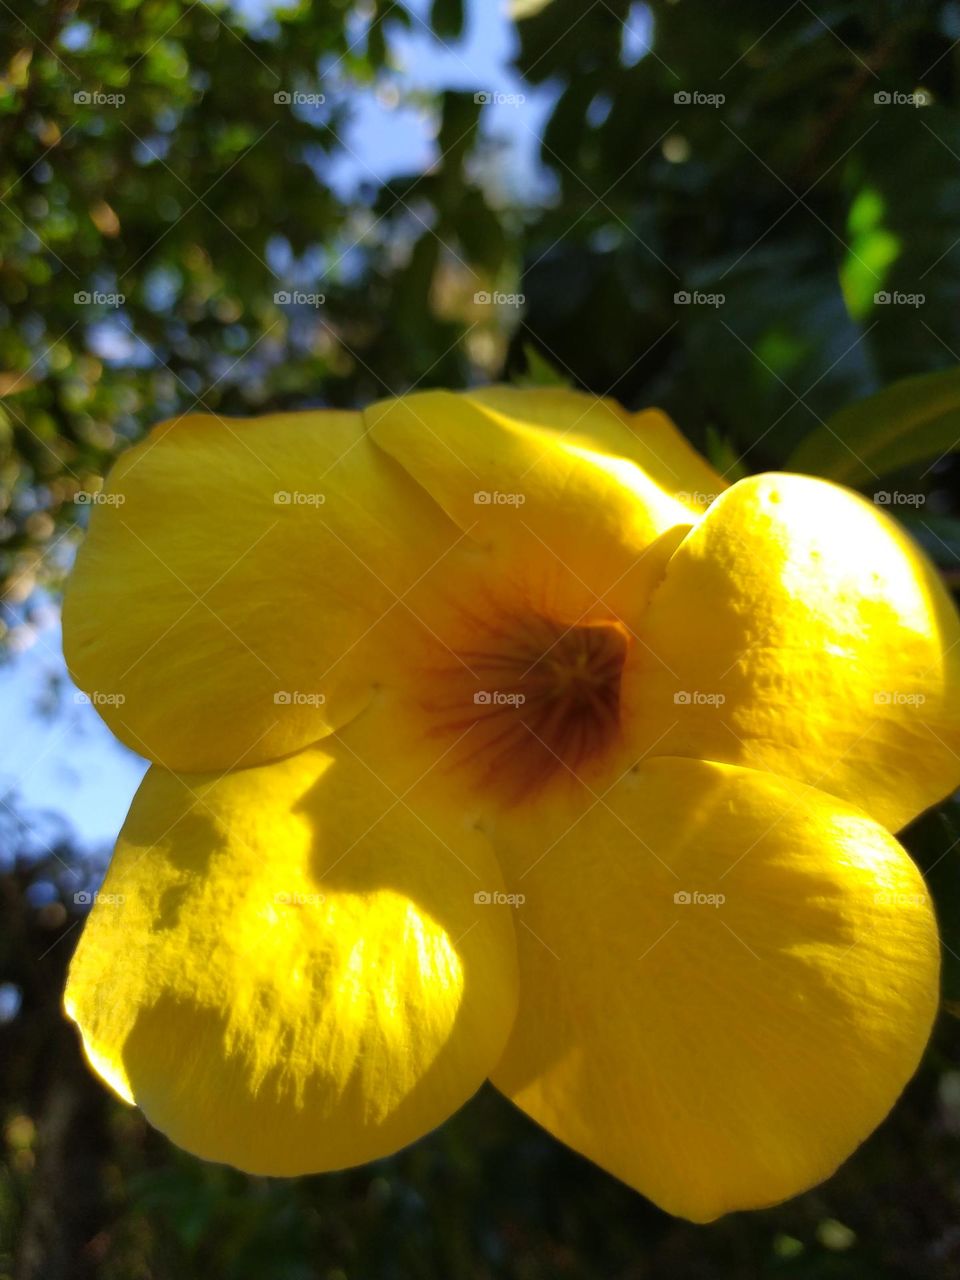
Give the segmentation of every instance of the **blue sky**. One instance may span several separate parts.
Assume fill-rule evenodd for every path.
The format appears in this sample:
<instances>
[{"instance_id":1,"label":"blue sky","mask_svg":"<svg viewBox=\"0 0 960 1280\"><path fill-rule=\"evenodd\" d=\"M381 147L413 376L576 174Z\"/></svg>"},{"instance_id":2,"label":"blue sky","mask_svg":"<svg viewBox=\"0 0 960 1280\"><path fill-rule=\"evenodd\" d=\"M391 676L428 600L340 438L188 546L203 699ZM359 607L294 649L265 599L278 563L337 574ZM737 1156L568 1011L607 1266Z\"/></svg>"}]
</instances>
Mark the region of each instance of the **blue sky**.
<instances>
[{"instance_id":1,"label":"blue sky","mask_svg":"<svg viewBox=\"0 0 960 1280\"><path fill-rule=\"evenodd\" d=\"M389 21L390 43L398 68L396 77L386 77L388 89L392 80L402 94L418 90L488 90L504 96L524 94L523 112L506 101L497 100L484 107L482 127L486 135L509 139L510 183L529 199L532 186L548 183L536 159L541 131L555 98L551 91L527 87L511 64L518 42L515 26L506 14L505 4L492 0L469 0L463 37L454 43L437 41L426 25L429 0L407 0L406 6L415 16L409 31ZM429 113L401 103L390 107L388 95L371 91L351 95L353 122L343 139L348 150L323 175L342 196L351 195L358 179L383 181L399 174L427 169L438 157L436 142L437 120Z\"/></svg>"},{"instance_id":2,"label":"blue sky","mask_svg":"<svg viewBox=\"0 0 960 1280\"><path fill-rule=\"evenodd\" d=\"M30 641L30 647L15 655L10 663L0 669L0 720L8 728L0 741L0 798L9 805L12 791L19 807L29 810L55 810L66 817L85 847L96 847L114 839L146 766L140 759L117 743L90 703L77 701L80 696L67 679L61 653L59 624L42 616L35 625L20 631L20 643ZM50 697L53 689L59 689L58 697Z\"/></svg>"}]
</instances>

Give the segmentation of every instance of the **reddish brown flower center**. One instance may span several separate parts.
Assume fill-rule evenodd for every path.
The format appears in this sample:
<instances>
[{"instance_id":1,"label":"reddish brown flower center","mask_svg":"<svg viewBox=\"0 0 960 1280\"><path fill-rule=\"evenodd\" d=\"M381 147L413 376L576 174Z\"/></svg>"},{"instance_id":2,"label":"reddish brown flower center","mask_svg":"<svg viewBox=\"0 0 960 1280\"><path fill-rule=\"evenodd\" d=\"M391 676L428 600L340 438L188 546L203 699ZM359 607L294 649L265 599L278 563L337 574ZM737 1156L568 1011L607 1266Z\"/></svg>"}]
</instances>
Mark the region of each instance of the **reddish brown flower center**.
<instances>
[{"instance_id":1,"label":"reddish brown flower center","mask_svg":"<svg viewBox=\"0 0 960 1280\"><path fill-rule=\"evenodd\" d=\"M511 621L482 629L480 647L457 650L458 665L442 673L442 695L426 702L436 734L454 737L450 755L456 767L472 770L478 785L492 789L508 802L517 802L559 776L578 778L586 765L611 746L619 732L621 679L630 636L619 622L604 622L568 626L538 615Z\"/></svg>"}]
</instances>

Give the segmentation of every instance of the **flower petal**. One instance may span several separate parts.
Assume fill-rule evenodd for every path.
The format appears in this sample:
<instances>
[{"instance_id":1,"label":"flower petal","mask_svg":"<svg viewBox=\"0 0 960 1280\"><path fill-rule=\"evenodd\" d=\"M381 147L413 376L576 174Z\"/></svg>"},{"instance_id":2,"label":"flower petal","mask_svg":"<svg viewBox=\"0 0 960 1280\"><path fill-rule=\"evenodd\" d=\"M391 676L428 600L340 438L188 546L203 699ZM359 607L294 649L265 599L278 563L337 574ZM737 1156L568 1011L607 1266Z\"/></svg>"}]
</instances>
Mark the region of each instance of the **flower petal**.
<instances>
[{"instance_id":1,"label":"flower petal","mask_svg":"<svg viewBox=\"0 0 960 1280\"><path fill-rule=\"evenodd\" d=\"M633 462L664 491L695 513L700 513L729 484L690 444L667 415L653 408L630 414L615 401L559 388L527 390L498 385L470 392L468 398L507 418L556 431L569 442Z\"/></svg>"},{"instance_id":2,"label":"flower petal","mask_svg":"<svg viewBox=\"0 0 960 1280\"><path fill-rule=\"evenodd\" d=\"M850 800L895 831L960 784L960 619L938 576L908 535L884 512L846 489L808 477L774 474L746 478L721 496L674 554L642 625L636 731L661 754L723 760L788 775Z\"/></svg>"},{"instance_id":3,"label":"flower petal","mask_svg":"<svg viewBox=\"0 0 960 1280\"><path fill-rule=\"evenodd\" d=\"M804 785L734 766L658 758L629 773L586 813L548 811L513 819L510 848L501 854L511 889L526 896L518 911L521 1001L510 1042L492 1080L537 1122L669 1211L698 1221L781 1201L828 1177L883 1118L918 1064L937 1005L939 957L935 921L918 871L891 835L860 812Z\"/></svg>"},{"instance_id":4,"label":"flower petal","mask_svg":"<svg viewBox=\"0 0 960 1280\"><path fill-rule=\"evenodd\" d=\"M366 439L359 414L318 411L245 420L190 415L159 426L115 465L68 586L64 611L64 647L72 675L94 701L113 731L133 749L170 769L203 770L255 764L299 749L348 721L361 708L414 622L404 595L431 567L452 568L462 536L397 466Z\"/></svg>"},{"instance_id":5,"label":"flower petal","mask_svg":"<svg viewBox=\"0 0 960 1280\"><path fill-rule=\"evenodd\" d=\"M632 441L626 425L608 406L589 397L533 391L463 395L432 391L380 403L365 411L373 439L420 483L461 530L492 552L497 573L539 608L571 622L590 615L629 618L638 613L667 558L693 519L692 512L631 460L610 451L611 440Z\"/></svg>"},{"instance_id":6,"label":"flower petal","mask_svg":"<svg viewBox=\"0 0 960 1280\"><path fill-rule=\"evenodd\" d=\"M173 1140L193 1153L255 1173L289 1175L349 1166L390 1153L435 1127L475 1091L500 1055L516 1006L516 958L509 907L474 900L501 888L500 872L487 842L468 821L434 803L426 821L390 792L336 740L328 753L314 748L274 764L215 777L150 770L134 802L103 889L84 930L70 972L65 1007L81 1029L88 1058L99 1074Z\"/></svg>"}]
</instances>

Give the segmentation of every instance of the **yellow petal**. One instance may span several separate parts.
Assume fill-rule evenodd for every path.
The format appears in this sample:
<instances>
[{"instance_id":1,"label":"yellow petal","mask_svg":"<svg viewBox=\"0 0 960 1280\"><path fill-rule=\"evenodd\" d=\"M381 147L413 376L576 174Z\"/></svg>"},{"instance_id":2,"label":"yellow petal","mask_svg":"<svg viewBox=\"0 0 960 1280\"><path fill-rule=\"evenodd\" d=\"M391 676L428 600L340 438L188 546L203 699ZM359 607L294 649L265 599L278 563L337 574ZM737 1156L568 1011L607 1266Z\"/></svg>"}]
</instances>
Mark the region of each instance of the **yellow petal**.
<instances>
[{"instance_id":1,"label":"yellow petal","mask_svg":"<svg viewBox=\"0 0 960 1280\"><path fill-rule=\"evenodd\" d=\"M375 405L365 413L373 438L423 486L461 530L492 553L495 572L539 611L572 622L584 617L615 615L627 619L637 614L670 553L689 525L693 515L652 476L612 448L619 440L625 449L632 441L626 423L608 404L586 396L533 390L462 395L430 391Z\"/></svg>"},{"instance_id":2,"label":"yellow petal","mask_svg":"<svg viewBox=\"0 0 960 1280\"><path fill-rule=\"evenodd\" d=\"M535 392L502 386L496 386L469 392L469 398L503 416L558 432L568 442L632 461L664 491L698 514L729 484L694 449L667 415L655 408L630 414L615 401L557 388L540 389Z\"/></svg>"},{"instance_id":3,"label":"yellow petal","mask_svg":"<svg viewBox=\"0 0 960 1280\"><path fill-rule=\"evenodd\" d=\"M190 1152L255 1173L293 1175L354 1165L392 1152L436 1126L475 1091L500 1055L516 1006L516 961L510 907L488 901L503 885L490 846L470 822L434 804L426 820L387 790L337 739L328 753L314 748L277 763L215 777L150 770L133 804L99 900L90 915L71 966L65 1007L80 1027L90 1064L123 1096L138 1103L153 1124Z\"/></svg>"},{"instance_id":4,"label":"yellow petal","mask_svg":"<svg viewBox=\"0 0 960 1280\"><path fill-rule=\"evenodd\" d=\"M724 760L791 776L852 801L895 831L960 784L960 620L938 576L908 535L885 513L846 489L808 477L776 474L748 477L721 496L673 557L641 628L635 728L641 740L656 743L657 754Z\"/></svg>"},{"instance_id":5,"label":"yellow petal","mask_svg":"<svg viewBox=\"0 0 960 1280\"><path fill-rule=\"evenodd\" d=\"M525 824L515 816L507 882L526 899L518 910L521 1001L511 1041L492 1079L548 1130L673 1213L698 1221L783 1200L828 1177L884 1117L918 1064L936 1009L939 961L935 921L918 871L891 835L860 812L806 786L733 766L659 758L628 774L587 814L540 813Z\"/></svg>"},{"instance_id":6,"label":"yellow petal","mask_svg":"<svg viewBox=\"0 0 960 1280\"><path fill-rule=\"evenodd\" d=\"M162 425L120 458L97 505L65 597L64 645L70 671L118 736L136 751L171 769L202 770L252 765L299 749L345 723L362 707L416 620L404 602L405 594L430 568L445 569L463 537L401 470L366 439L359 414L320 411L243 420L190 415Z\"/></svg>"}]
</instances>

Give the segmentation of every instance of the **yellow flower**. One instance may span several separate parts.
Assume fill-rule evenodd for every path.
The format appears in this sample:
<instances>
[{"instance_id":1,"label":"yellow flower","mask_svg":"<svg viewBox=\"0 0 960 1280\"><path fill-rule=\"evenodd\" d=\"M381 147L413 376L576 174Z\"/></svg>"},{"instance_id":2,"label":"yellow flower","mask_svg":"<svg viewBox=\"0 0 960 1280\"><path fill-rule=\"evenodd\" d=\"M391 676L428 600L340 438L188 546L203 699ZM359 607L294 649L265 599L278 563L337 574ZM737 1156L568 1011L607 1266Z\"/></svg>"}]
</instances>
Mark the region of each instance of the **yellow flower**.
<instances>
[{"instance_id":1,"label":"yellow flower","mask_svg":"<svg viewBox=\"0 0 960 1280\"><path fill-rule=\"evenodd\" d=\"M936 1010L939 954L935 922L920 875L892 833L960 782L960 624L935 574L891 518L851 492L809 477L767 473L727 486L662 416L563 391L491 390L464 395L430 392L378 404L363 414L319 410L246 421L192 415L161 426L122 457L96 507L64 607L68 666L122 741L152 760L73 961L66 1000L95 1070L183 1148L258 1174L292 1175L353 1165L392 1152L442 1122L487 1078L557 1137L673 1212L697 1220L782 1200L828 1176L885 1115L917 1066Z\"/></svg>"}]
</instances>

